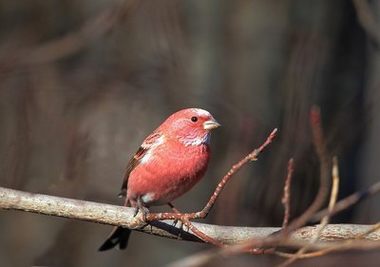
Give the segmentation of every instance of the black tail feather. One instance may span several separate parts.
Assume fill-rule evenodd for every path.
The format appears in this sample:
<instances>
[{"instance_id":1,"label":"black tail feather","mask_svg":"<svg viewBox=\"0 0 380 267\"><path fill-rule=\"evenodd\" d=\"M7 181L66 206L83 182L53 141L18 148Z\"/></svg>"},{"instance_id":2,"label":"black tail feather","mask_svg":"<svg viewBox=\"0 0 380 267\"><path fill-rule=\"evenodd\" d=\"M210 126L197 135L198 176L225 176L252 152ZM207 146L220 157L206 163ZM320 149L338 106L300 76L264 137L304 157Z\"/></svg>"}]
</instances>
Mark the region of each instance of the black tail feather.
<instances>
[{"instance_id":1,"label":"black tail feather","mask_svg":"<svg viewBox=\"0 0 380 267\"><path fill-rule=\"evenodd\" d=\"M131 229L124 228L119 226L114 228L110 235L100 247L97 251L103 251L111 249L117 246L118 244L120 249L124 249L127 247L129 238L131 233Z\"/></svg>"}]
</instances>

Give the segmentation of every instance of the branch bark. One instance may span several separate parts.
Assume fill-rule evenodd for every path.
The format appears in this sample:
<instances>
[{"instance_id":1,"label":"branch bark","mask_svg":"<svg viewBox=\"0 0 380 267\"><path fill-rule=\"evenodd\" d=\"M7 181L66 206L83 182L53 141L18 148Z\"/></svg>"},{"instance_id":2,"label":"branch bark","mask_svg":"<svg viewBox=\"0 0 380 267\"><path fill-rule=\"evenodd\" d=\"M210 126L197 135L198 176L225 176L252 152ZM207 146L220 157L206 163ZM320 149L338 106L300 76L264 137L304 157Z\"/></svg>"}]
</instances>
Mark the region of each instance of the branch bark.
<instances>
[{"instance_id":1,"label":"branch bark","mask_svg":"<svg viewBox=\"0 0 380 267\"><path fill-rule=\"evenodd\" d=\"M138 215L134 217L134 209L126 207L93 202L39 194L31 193L10 189L0 187L0 209L16 210L60 217L117 226L122 226L146 233L160 236L168 238L173 238L190 241L203 242L190 232L186 232L172 225L174 221L168 220L151 222L148 226L142 219L142 216ZM267 237L280 230L280 227L246 227L224 226L200 223L193 223L196 228L211 237L226 244L234 244L252 239L253 238L262 239ZM339 224L335 224L326 226L320 237L320 241L333 241L352 238L371 229L371 225ZM311 241L317 230L317 226L307 226L299 229L292 233L290 240L297 241ZM366 236L366 239L376 241L380 240L380 229Z\"/></svg>"}]
</instances>

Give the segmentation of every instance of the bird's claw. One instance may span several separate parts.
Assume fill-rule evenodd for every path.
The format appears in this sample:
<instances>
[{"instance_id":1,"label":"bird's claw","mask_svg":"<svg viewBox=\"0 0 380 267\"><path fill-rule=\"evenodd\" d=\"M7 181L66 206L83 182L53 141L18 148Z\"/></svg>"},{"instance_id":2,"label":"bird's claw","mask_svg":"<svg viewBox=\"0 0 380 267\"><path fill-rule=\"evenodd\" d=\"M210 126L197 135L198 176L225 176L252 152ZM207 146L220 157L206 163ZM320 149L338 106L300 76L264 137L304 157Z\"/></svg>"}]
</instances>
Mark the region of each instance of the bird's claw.
<instances>
[{"instance_id":1,"label":"bird's claw","mask_svg":"<svg viewBox=\"0 0 380 267\"><path fill-rule=\"evenodd\" d=\"M142 214L143 221L146 221L147 216L150 212L149 209L143 206L139 206L141 207L136 207L134 213L133 217L136 217L139 212L143 213Z\"/></svg>"},{"instance_id":2,"label":"bird's claw","mask_svg":"<svg viewBox=\"0 0 380 267\"><path fill-rule=\"evenodd\" d=\"M177 223L181 220L178 219L174 219L176 220L173 220L172 226L175 227L176 227Z\"/></svg>"},{"instance_id":3,"label":"bird's claw","mask_svg":"<svg viewBox=\"0 0 380 267\"><path fill-rule=\"evenodd\" d=\"M184 228L184 223L179 219L175 219L172 224L173 227L176 227L178 228L179 232L178 231L177 239L181 239L182 233L183 230L184 232L183 226ZM177 227L177 225L179 222L179 226Z\"/></svg>"},{"instance_id":4,"label":"bird's claw","mask_svg":"<svg viewBox=\"0 0 380 267\"><path fill-rule=\"evenodd\" d=\"M190 228L189 223L189 217L185 216L184 217L174 220L172 224L173 226L178 228L179 231L177 237L179 239L181 239L183 233L185 232L189 232ZM177 223L179 223L181 224L177 227ZM186 230L185 228L186 226Z\"/></svg>"}]
</instances>

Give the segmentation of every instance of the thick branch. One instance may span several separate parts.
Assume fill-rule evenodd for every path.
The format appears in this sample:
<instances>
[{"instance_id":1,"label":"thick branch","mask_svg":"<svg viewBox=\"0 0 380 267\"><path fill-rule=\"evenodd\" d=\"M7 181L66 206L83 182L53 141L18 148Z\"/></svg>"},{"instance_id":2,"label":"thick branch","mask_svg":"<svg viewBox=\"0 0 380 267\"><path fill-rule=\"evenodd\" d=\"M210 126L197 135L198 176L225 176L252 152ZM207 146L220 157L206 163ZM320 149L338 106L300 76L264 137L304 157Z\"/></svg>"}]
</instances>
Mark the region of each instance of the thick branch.
<instances>
[{"instance_id":1,"label":"thick branch","mask_svg":"<svg viewBox=\"0 0 380 267\"><path fill-rule=\"evenodd\" d=\"M161 221L153 222L148 226L142 221L140 216L133 217L134 209L125 207L59 197L24 192L0 187L0 208L4 209L25 211L42 214L112 225L122 226L134 229L143 232L169 238L177 238L192 241L201 241L190 233L182 232L178 238L181 229L172 226L172 221ZM254 238L263 239L282 229L278 227L243 227L225 226L197 223L193 223L196 228L211 237L226 244L234 244ZM352 238L371 229L370 225L361 225L344 224L340 225L328 225L324 230L320 238L323 241L331 241ZM309 241L315 234L316 226L299 228L291 236L291 240L298 241ZM368 235L367 239L372 240L380 240L380 229Z\"/></svg>"}]
</instances>

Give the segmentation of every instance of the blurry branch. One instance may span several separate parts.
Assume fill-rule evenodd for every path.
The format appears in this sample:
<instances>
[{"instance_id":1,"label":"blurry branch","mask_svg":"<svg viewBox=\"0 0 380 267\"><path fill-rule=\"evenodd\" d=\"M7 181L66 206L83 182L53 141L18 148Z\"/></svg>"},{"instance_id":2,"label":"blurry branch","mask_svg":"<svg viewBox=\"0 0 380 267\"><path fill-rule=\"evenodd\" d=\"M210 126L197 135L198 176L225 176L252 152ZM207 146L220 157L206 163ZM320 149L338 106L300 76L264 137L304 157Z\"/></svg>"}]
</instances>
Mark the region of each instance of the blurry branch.
<instances>
[{"instance_id":1,"label":"blurry branch","mask_svg":"<svg viewBox=\"0 0 380 267\"><path fill-rule=\"evenodd\" d=\"M378 248L380 247L380 242L368 242L361 240L366 238L369 234L380 229L380 223L376 223L378 224L373 225L370 229L365 232L361 234L357 234L353 239L344 240L335 245L328 246L324 248L320 247L320 250L300 255L298 258L301 259L317 257L323 256L333 252L349 250L350 249L357 249L362 250ZM278 252L276 254L283 257L288 258L292 258L294 254Z\"/></svg>"},{"instance_id":2,"label":"blurry branch","mask_svg":"<svg viewBox=\"0 0 380 267\"><path fill-rule=\"evenodd\" d=\"M374 195L380 192L380 181L379 181L370 186L364 190L356 192L349 196L338 201L333 210L331 211L330 212L327 208L317 213L311 218L310 222L315 222L319 221L322 217L328 214L332 216L358 203L368 198L369 196Z\"/></svg>"},{"instance_id":3,"label":"blurry branch","mask_svg":"<svg viewBox=\"0 0 380 267\"><path fill-rule=\"evenodd\" d=\"M66 198L25 192L0 187L0 209L26 211L41 214L111 225L128 227L142 232L169 238L173 238L191 241L202 241L190 232L186 232L172 225L173 221L161 221L151 222L149 226L144 223L139 213L135 218L133 208ZM282 228L276 227L243 227L223 226L208 224L196 223L192 223L198 229L209 236L226 244L235 244L252 238L265 239ZM348 239L367 232L373 228L369 225L363 225L344 224L340 225L327 225L321 234L320 240L325 241ZM297 242L310 241L316 233L317 226L307 226L294 231L291 235L289 240L298 244ZM380 240L380 232L377 228L376 231L371 232L365 239L375 241Z\"/></svg>"},{"instance_id":4,"label":"blurry branch","mask_svg":"<svg viewBox=\"0 0 380 267\"><path fill-rule=\"evenodd\" d=\"M323 132L322 127L321 116L319 107L313 106L310 112L310 126L312 131L313 143L320 162L320 177L319 182L320 182L318 191L313 201L307 209L300 216L290 223L288 227L284 229L284 234L285 236L290 232L306 224L311 217L322 207L327 196L328 195L330 183L329 178L329 161Z\"/></svg>"},{"instance_id":5,"label":"blurry branch","mask_svg":"<svg viewBox=\"0 0 380 267\"><path fill-rule=\"evenodd\" d=\"M330 195L330 199L329 203L328 208L329 213L325 215L322 219L320 224L317 227L317 232L313 239L307 244L290 257L288 260L279 265L279 266L283 267L288 266L294 262L298 259L302 258L302 257L309 248L319 240L322 233L328 224L330 220L330 214L332 210L333 210L336 203L337 198L339 189L339 182L340 178L339 177L338 162L337 157L333 157L332 178L332 187Z\"/></svg>"},{"instance_id":6,"label":"blurry branch","mask_svg":"<svg viewBox=\"0 0 380 267\"><path fill-rule=\"evenodd\" d=\"M369 5L368 0L353 0L353 3L357 14L358 20L360 23L362 27L367 34L369 38L376 42L376 46L380 46L380 33L379 29L380 25L378 24L374 15Z\"/></svg>"},{"instance_id":7,"label":"blurry branch","mask_svg":"<svg viewBox=\"0 0 380 267\"><path fill-rule=\"evenodd\" d=\"M78 52L87 46L91 44L92 41L108 33L120 19L124 17L135 7L139 0L124 0L119 3L105 10L91 19L87 20L79 30L69 33L62 37L52 40L33 48L28 48L27 51L17 51L11 54L17 57L11 62L7 61L0 63L0 68L8 70L16 66L26 66L36 64L43 64L52 62Z\"/></svg>"},{"instance_id":8,"label":"blurry branch","mask_svg":"<svg viewBox=\"0 0 380 267\"><path fill-rule=\"evenodd\" d=\"M380 244L379 240L371 239L371 234L380 232L380 223L367 227L368 230L359 234L351 233L349 239L344 238L339 241L339 235L334 237L334 234L325 241L332 241L330 242L319 242L312 244L309 243L314 237L318 229L315 227L311 233L307 227L304 227L293 232L290 239L284 240L282 241L281 246L291 248L301 248L309 244L309 248L316 251L301 255L300 258L308 258L326 255L328 253L340 251L346 251L351 249L360 250L380 249ZM219 250L205 251L183 258L169 265L171 267L189 267L212 266L208 263L213 259L221 257L219 256L225 257L233 255L232 251L227 252L224 248ZM339 233L339 232L347 227L353 226L356 228L357 225L339 224L340 225L330 224L322 231L321 240L325 238L324 234L331 231L335 227L339 230L335 233ZM256 239L264 246L270 246L277 244L271 235L266 238ZM303 238L302 234L305 233L304 229L308 229L307 232L308 240L295 240L294 235L299 233ZM295 254L276 252L276 255L289 258ZM358 237L363 238L359 241ZM273 253L271 249L269 253ZM309 236L309 232L310 234L313 236Z\"/></svg>"},{"instance_id":9,"label":"blurry branch","mask_svg":"<svg viewBox=\"0 0 380 267\"><path fill-rule=\"evenodd\" d=\"M324 216L321 221L320 227L320 231L319 229L316 241L317 240L323 230L327 225L330 221L330 216L329 214L334 208L337 200L339 188L339 181L340 181L338 165L338 160L336 156L333 158L332 177L332 187L330 195L330 200L328 205L328 209L329 213Z\"/></svg>"},{"instance_id":10,"label":"blurry branch","mask_svg":"<svg viewBox=\"0 0 380 267\"><path fill-rule=\"evenodd\" d=\"M284 215L282 227L284 228L287 227L289 221L290 213L290 194L291 181L294 170L294 160L295 159L291 158L288 163L287 174L285 180L283 196L281 201L284 206Z\"/></svg>"}]
</instances>

